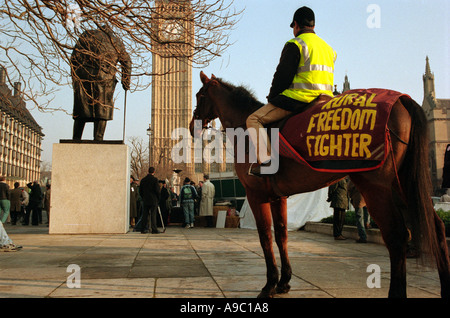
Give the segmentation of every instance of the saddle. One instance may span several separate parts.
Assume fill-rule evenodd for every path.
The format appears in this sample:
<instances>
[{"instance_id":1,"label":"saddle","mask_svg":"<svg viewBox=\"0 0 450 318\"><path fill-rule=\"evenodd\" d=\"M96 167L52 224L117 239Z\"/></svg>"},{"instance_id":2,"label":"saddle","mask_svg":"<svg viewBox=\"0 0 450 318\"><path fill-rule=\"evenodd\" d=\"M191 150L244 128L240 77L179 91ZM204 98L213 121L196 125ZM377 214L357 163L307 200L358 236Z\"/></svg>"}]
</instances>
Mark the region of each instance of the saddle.
<instances>
[{"instance_id":1,"label":"saddle","mask_svg":"<svg viewBox=\"0 0 450 318\"><path fill-rule=\"evenodd\" d=\"M388 149L389 130L387 125L392 107L401 96L411 97L395 91L383 89L358 89L347 91L340 95L334 97L322 95L315 100L301 113L295 113L282 120L267 127L279 129L279 155L309 166L316 171L346 173L368 171L379 168L386 160Z\"/></svg>"}]
</instances>

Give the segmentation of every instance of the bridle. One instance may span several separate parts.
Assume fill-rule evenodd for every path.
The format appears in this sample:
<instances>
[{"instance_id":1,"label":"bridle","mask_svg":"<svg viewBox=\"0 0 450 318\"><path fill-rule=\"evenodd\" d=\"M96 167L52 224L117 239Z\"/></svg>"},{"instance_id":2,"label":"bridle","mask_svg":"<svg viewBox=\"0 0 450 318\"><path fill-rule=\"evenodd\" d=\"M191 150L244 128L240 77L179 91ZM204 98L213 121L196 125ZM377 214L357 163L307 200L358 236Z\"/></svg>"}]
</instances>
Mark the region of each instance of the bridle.
<instances>
[{"instance_id":1,"label":"bridle","mask_svg":"<svg viewBox=\"0 0 450 318\"><path fill-rule=\"evenodd\" d=\"M209 82L207 83L206 83L202 89L204 91L198 96L198 100L199 100L195 109L193 115L194 120L201 120L202 122L202 129L209 129L208 124L216 118L217 118L217 116L213 118L201 118L199 114L199 108L204 108L205 99L206 97L206 93L209 87Z\"/></svg>"},{"instance_id":2,"label":"bridle","mask_svg":"<svg viewBox=\"0 0 450 318\"><path fill-rule=\"evenodd\" d=\"M196 120L201 120L202 122L202 129L214 129L210 126L208 126L209 123L220 116L214 113L205 118L201 118L200 114L199 113L199 109L205 108L205 105L204 105L207 93L208 90L210 86L211 81L207 82L197 94L198 94L197 98L198 102L196 107L193 113L193 119ZM232 127L238 128L237 127L247 128L246 127L246 121L247 117L245 117L244 119L243 117L243 122L238 125ZM226 130L222 130L223 132Z\"/></svg>"}]
</instances>

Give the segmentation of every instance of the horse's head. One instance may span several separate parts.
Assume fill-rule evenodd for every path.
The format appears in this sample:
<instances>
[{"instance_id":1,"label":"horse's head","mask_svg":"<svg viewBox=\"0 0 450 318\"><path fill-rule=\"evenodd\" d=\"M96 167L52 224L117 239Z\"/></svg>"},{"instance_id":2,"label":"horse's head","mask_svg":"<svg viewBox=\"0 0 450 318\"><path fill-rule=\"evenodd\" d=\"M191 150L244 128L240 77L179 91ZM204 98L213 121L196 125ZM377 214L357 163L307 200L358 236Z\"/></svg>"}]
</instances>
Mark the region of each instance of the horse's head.
<instances>
[{"instance_id":1,"label":"horse's head","mask_svg":"<svg viewBox=\"0 0 450 318\"><path fill-rule=\"evenodd\" d=\"M217 113L212 100L208 94L208 89L212 86L220 84L216 80L215 76L213 74L210 80L202 71L200 74L200 76L203 86L196 95L197 105L194 111L192 119L190 125L190 131L192 136L194 136L194 129L196 128L194 124L196 120L201 120L201 127L202 129L206 128L209 123L210 122L218 117Z\"/></svg>"},{"instance_id":2,"label":"horse's head","mask_svg":"<svg viewBox=\"0 0 450 318\"><path fill-rule=\"evenodd\" d=\"M202 71L200 75L203 86L196 95L197 101L197 105L190 124L190 131L193 136L199 136L198 131L193 131L199 128L206 128L209 122L219 117L223 128L229 128L244 127L248 116L263 105L254 97L252 93L242 86L235 86L222 80L212 75L210 80ZM201 127L195 124L196 120L201 122Z\"/></svg>"}]
</instances>

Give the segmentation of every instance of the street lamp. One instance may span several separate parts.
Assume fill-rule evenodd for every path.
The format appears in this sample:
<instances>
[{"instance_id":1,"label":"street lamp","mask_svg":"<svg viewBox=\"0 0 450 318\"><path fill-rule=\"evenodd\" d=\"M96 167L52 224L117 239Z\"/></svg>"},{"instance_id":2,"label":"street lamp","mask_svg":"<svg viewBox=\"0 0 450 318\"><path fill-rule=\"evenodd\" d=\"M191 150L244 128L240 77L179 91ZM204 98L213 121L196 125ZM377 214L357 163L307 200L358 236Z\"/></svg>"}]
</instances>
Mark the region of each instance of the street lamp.
<instances>
[{"instance_id":1,"label":"street lamp","mask_svg":"<svg viewBox=\"0 0 450 318\"><path fill-rule=\"evenodd\" d=\"M151 125L151 124L149 124L149 128L147 130L147 134L149 137L149 163L151 167L153 164L153 160L152 155L153 157L152 149L153 151L152 136L153 131Z\"/></svg>"}]
</instances>

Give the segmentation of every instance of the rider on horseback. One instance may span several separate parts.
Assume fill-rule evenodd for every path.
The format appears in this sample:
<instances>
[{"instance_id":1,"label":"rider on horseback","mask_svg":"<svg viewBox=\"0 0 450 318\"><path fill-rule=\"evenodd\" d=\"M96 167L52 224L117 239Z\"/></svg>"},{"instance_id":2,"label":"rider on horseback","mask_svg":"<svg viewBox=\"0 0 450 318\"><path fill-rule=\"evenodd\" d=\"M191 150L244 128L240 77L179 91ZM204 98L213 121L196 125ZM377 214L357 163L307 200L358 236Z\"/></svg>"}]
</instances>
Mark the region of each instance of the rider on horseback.
<instances>
[{"instance_id":1,"label":"rider on horseback","mask_svg":"<svg viewBox=\"0 0 450 318\"><path fill-rule=\"evenodd\" d=\"M293 21L290 26L293 30L295 38L287 42L282 52L279 64L274 75L268 98L268 104L262 107L249 116L246 123L250 138L254 146L259 145L257 151L258 164L251 166L249 175L261 176L261 167L271 166L271 148L264 125L278 121L295 112L303 111L306 106L322 94L333 96L332 92L334 81L334 64L336 57L336 53L326 42L316 35L314 31L315 23L315 14L310 8L304 6L297 10L294 15ZM260 150L267 148L266 152Z\"/></svg>"}]
</instances>

